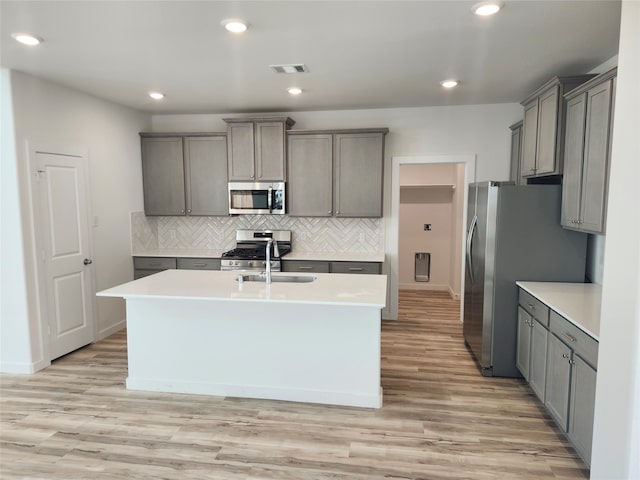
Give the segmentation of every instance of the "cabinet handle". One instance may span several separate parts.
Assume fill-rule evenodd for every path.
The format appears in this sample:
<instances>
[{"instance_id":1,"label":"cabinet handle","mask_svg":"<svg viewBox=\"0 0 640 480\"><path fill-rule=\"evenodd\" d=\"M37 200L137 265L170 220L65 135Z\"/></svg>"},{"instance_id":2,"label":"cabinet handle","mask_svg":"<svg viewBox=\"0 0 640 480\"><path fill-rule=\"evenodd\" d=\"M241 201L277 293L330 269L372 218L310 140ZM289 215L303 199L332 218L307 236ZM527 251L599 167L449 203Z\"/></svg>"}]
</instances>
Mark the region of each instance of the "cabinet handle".
<instances>
[{"instance_id":1,"label":"cabinet handle","mask_svg":"<svg viewBox=\"0 0 640 480\"><path fill-rule=\"evenodd\" d=\"M571 335L567 333L564 333L564 335L570 342L574 342L574 344L577 340L576 338Z\"/></svg>"},{"instance_id":2,"label":"cabinet handle","mask_svg":"<svg viewBox=\"0 0 640 480\"><path fill-rule=\"evenodd\" d=\"M534 304L530 303L528 303L528 307L534 310L536 309L534 308L536 308Z\"/></svg>"},{"instance_id":3,"label":"cabinet handle","mask_svg":"<svg viewBox=\"0 0 640 480\"><path fill-rule=\"evenodd\" d=\"M298 269L301 270L311 270L314 268L311 266L299 266Z\"/></svg>"},{"instance_id":4,"label":"cabinet handle","mask_svg":"<svg viewBox=\"0 0 640 480\"><path fill-rule=\"evenodd\" d=\"M571 365L575 365L575 361L574 360L570 360L567 362Z\"/></svg>"},{"instance_id":5,"label":"cabinet handle","mask_svg":"<svg viewBox=\"0 0 640 480\"><path fill-rule=\"evenodd\" d=\"M563 353L562 356L562 358L568 359L569 357L570 356L566 353Z\"/></svg>"},{"instance_id":6,"label":"cabinet handle","mask_svg":"<svg viewBox=\"0 0 640 480\"><path fill-rule=\"evenodd\" d=\"M188 209L187 212L188 213L190 214L191 213L191 209Z\"/></svg>"},{"instance_id":7,"label":"cabinet handle","mask_svg":"<svg viewBox=\"0 0 640 480\"><path fill-rule=\"evenodd\" d=\"M348 270L351 271L363 271L363 268L361 267L349 267Z\"/></svg>"},{"instance_id":8,"label":"cabinet handle","mask_svg":"<svg viewBox=\"0 0 640 480\"><path fill-rule=\"evenodd\" d=\"M330 215L332 214L332 211L330 211L326 212Z\"/></svg>"},{"instance_id":9,"label":"cabinet handle","mask_svg":"<svg viewBox=\"0 0 640 480\"><path fill-rule=\"evenodd\" d=\"M196 267L206 267L206 263L194 263L193 266Z\"/></svg>"},{"instance_id":10,"label":"cabinet handle","mask_svg":"<svg viewBox=\"0 0 640 480\"><path fill-rule=\"evenodd\" d=\"M180 212L184 214L185 213L184 209L180 209L182 210Z\"/></svg>"}]
</instances>

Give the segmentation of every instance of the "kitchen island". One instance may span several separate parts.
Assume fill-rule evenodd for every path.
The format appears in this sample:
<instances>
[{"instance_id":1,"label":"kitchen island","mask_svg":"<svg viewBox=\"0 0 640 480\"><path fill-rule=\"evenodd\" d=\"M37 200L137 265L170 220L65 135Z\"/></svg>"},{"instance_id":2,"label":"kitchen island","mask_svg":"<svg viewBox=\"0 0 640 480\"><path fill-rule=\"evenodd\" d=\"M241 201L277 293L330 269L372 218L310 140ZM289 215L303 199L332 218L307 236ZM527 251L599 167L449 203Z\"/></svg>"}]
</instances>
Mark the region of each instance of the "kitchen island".
<instances>
[{"instance_id":1,"label":"kitchen island","mask_svg":"<svg viewBox=\"0 0 640 480\"><path fill-rule=\"evenodd\" d=\"M291 283L237 282L240 272L225 271L168 270L100 292L99 296L125 298L127 319L128 375L126 383L128 389L284 400L378 408L383 404L380 384L380 331L381 311L386 302L386 275L315 274L313 283ZM284 274L273 273L273 278Z\"/></svg>"}]
</instances>

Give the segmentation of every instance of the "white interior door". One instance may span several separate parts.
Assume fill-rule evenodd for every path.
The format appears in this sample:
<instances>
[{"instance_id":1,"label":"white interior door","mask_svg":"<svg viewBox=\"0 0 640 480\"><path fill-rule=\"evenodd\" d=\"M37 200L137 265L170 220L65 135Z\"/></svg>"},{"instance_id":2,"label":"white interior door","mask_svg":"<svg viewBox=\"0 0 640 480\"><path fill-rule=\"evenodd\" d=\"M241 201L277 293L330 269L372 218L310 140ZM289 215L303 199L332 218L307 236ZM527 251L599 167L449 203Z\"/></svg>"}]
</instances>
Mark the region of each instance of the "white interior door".
<instances>
[{"instance_id":1,"label":"white interior door","mask_svg":"<svg viewBox=\"0 0 640 480\"><path fill-rule=\"evenodd\" d=\"M44 317L48 323L50 360L54 359L94 341L93 291L91 274L90 239L85 178L86 158L79 156L63 155L37 152L36 160L38 175L38 190L40 201L41 241L44 280L40 284L44 286L45 306Z\"/></svg>"}]
</instances>

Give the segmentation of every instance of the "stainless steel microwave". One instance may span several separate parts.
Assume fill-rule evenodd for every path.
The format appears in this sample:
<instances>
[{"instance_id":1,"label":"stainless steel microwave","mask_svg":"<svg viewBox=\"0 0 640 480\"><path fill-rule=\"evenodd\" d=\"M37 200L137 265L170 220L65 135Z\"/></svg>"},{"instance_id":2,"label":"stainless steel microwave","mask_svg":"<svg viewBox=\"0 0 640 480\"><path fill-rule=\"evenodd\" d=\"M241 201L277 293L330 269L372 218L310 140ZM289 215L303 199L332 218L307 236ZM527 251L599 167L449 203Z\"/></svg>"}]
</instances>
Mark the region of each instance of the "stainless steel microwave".
<instances>
[{"instance_id":1,"label":"stainless steel microwave","mask_svg":"<svg viewBox=\"0 0 640 480\"><path fill-rule=\"evenodd\" d=\"M228 184L229 192L229 214L285 214L285 182L231 182Z\"/></svg>"}]
</instances>

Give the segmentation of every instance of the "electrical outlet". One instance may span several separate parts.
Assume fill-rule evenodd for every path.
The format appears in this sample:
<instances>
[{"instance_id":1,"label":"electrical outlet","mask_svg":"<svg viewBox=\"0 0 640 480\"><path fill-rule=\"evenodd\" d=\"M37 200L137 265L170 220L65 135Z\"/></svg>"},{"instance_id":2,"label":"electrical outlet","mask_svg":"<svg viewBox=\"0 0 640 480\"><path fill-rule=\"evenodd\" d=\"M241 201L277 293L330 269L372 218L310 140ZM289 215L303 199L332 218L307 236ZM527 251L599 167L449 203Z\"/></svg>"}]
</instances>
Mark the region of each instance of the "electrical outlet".
<instances>
[{"instance_id":1,"label":"electrical outlet","mask_svg":"<svg viewBox=\"0 0 640 480\"><path fill-rule=\"evenodd\" d=\"M432 229L432 225L430 224L424 224L424 230L427 231L431 231Z\"/></svg>"}]
</instances>

